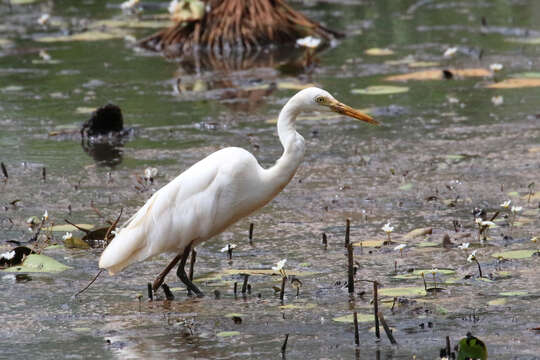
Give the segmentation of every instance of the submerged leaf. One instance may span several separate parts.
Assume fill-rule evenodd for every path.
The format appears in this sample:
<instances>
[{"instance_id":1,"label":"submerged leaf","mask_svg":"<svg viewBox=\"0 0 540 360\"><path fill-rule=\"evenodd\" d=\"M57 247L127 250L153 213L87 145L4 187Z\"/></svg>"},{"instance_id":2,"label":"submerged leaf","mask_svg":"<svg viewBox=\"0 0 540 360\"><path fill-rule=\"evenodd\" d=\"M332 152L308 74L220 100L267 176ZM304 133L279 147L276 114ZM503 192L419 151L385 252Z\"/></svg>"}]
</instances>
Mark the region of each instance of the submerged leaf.
<instances>
[{"instance_id":1,"label":"submerged leaf","mask_svg":"<svg viewBox=\"0 0 540 360\"><path fill-rule=\"evenodd\" d=\"M493 306L501 306L506 304L507 303L507 299L503 298L499 298L495 299L488 301L488 305Z\"/></svg>"},{"instance_id":2,"label":"submerged leaf","mask_svg":"<svg viewBox=\"0 0 540 360\"><path fill-rule=\"evenodd\" d=\"M350 314L333 318L332 320L336 322L349 323L354 323L354 314ZM360 322L367 322L374 321L374 315L372 314L365 314L357 313L357 321Z\"/></svg>"},{"instance_id":3,"label":"submerged leaf","mask_svg":"<svg viewBox=\"0 0 540 360\"><path fill-rule=\"evenodd\" d=\"M499 293L499 295L504 296L510 297L515 296L524 296L528 295L528 292L526 291L509 291L507 292L503 292Z\"/></svg>"},{"instance_id":4,"label":"submerged leaf","mask_svg":"<svg viewBox=\"0 0 540 360\"><path fill-rule=\"evenodd\" d=\"M61 272L65 270L70 269L70 267L63 264L50 257L43 255L33 254L29 254L22 264L23 265L11 267L2 271L9 272L49 272L47 273Z\"/></svg>"},{"instance_id":5,"label":"submerged leaf","mask_svg":"<svg viewBox=\"0 0 540 360\"><path fill-rule=\"evenodd\" d=\"M407 92L409 89L408 87L392 86L378 85L370 86L364 89L354 89L350 91L354 94L371 95L387 95Z\"/></svg>"}]
</instances>

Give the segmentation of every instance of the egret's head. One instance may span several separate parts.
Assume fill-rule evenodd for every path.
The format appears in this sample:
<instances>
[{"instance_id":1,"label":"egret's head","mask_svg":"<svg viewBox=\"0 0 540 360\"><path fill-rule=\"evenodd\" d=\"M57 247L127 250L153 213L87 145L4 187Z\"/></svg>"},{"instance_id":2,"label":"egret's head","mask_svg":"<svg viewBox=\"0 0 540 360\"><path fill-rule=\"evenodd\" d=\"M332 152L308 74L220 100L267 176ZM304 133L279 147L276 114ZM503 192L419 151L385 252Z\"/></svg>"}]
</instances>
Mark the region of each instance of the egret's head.
<instances>
[{"instance_id":1,"label":"egret's head","mask_svg":"<svg viewBox=\"0 0 540 360\"><path fill-rule=\"evenodd\" d=\"M379 125L380 123L368 115L336 100L330 93L322 89L314 87L310 87L301 91L299 94L305 102L309 110L320 111L331 111L376 125Z\"/></svg>"}]
</instances>

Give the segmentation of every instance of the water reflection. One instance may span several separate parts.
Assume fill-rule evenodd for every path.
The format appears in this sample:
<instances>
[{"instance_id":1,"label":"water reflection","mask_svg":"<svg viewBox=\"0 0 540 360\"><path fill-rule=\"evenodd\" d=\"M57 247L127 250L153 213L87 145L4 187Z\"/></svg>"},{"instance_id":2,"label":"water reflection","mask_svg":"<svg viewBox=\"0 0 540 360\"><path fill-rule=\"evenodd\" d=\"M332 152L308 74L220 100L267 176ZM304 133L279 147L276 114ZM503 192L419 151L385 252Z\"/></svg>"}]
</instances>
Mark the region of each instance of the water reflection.
<instances>
[{"instance_id":1,"label":"water reflection","mask_svg":"<svg viewBox=\"0 0 540 360\"><path fill-rule=\"evenodd\" d=\"M121 163L122 161L123 146L124 142L122 137L100 138L86 137L81 139L81 145L85 152L93 158L98 166L104 166L113 168Z\"/></svg>"},{"instance_id":2,"label":"water reflection","mask_svg":"<svg viewBox=\"0 0 540 360\"><path fill-rule=\"evenodd\" d=\"M237 54L226 57L203 53L182 59L175 74L174 93L185 95L204 94L210 92L226 106L234 111L252 112L263 104L263 100L278 88L278 79L283 75L298 77L312 72L318 62L316 54L312 49L293 47L275 49L266 49L255 53ZM322 47L318 53L324 49Z\"/></svg>"}]
</instances>

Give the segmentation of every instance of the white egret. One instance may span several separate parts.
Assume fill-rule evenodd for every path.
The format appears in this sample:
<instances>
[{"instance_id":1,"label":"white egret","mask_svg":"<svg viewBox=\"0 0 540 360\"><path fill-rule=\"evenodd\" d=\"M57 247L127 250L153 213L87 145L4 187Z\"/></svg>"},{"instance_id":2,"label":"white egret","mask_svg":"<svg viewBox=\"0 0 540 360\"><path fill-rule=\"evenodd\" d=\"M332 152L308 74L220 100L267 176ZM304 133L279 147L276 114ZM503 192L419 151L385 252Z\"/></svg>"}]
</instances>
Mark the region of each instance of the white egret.
<instances>
[{"instance_id":1,"label":"white egret","mask_svg":"<svg viewBox=\"0 0 540 360\"><path fill-rule=\"evenodd\" d=\"M160 286L168 272L181 260L176 274L188 288L199 296L204 294L190 281L185 272L184 267L191 249L225 230L230 225L265 205L277 195L290 181L304 157L305 144L304 139L296 130L295 121L298 114L304 111L332 111L373 124L379 123L369 116L338 101L326 91L315 87L310 87L299 92L290 99L280 112L277 124L278 137L285 151L273 166L267 169L260 166L254 156L243 148L229 147L215 152L192 166L158 191L130 218L101 255L98 266L108 270L111 275L117 273L130 264L164 252L172 252L178 254L154 282L154 292Z\"/></svg>"}]
</instances>

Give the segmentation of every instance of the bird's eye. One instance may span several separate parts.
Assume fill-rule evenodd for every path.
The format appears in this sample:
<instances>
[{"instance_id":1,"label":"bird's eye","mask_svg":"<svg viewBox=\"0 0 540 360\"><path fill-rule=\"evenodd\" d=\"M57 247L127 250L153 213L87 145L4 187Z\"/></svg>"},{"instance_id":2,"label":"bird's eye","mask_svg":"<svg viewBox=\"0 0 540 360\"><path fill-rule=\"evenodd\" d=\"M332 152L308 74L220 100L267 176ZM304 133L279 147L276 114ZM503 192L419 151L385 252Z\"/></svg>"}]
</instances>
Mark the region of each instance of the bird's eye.
<instances>
[{"instance_id":1,"label":"bird's eye","mask_svg":"<svg viewBox=\"0 0 540 360\"><path fill-rule=\"evenodd\" d=\"M317 103L322 103L324 102L324 98L321 96L317 97L315 98L317 99L315 99Z\"/></svg>"}]
</instances>

